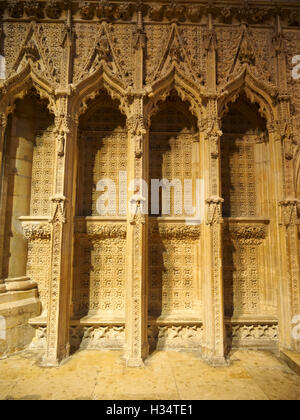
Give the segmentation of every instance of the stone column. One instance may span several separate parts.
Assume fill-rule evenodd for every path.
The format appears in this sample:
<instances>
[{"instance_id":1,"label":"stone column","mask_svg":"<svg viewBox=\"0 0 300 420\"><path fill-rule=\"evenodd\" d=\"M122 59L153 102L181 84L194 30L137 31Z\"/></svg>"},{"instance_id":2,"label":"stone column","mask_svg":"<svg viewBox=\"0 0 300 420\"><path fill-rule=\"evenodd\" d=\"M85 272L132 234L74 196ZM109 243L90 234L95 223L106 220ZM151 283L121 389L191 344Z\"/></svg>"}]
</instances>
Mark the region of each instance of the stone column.
<instances>
[{"instance_id":1,"label":"stone column","mask_svg":"<svg viewBox=\"0 0 300 420\"><path fill-rule=\"evenodd\" d=\"M208 90L207 119L205 122L205 132L202 140L201 151L201 155L205 187L205 193L206 219L204 224L202 245L203 253L203 264L205 271L203 290L203 319L204 333L202 353L203 358L209 363L215 366L227 364L225 356L225 344L226 336L225 332L224 315L223 279L222 264L222 206L223 200L221 196L220 141L221 132L219 126L216 89L216 38L212 23L212 17L210 14L206 42L207 58Z\"/></svg>"},{"instance_id":2,"label":"stone column","mask_svg":"<svg viewBox=\"0 0 300 420\"><path fill-rule=\"evenodd\" d=\"M67 95L61 98L60 110L64 111L56 120L56 157L54 190L54 194L52 198L51 241L51 267L50 284L48 308L47 331L47 346L43 364L47 366L53 366L57 365L65 358L69 357L69 327L71 296L72 267L73 251L73 242L74 196L73 191L76 174L77 157L76 152L78 121L71 118L68 114L69 97Z\"/></svg>"},{"instance_id":3,"label":"stone column","mask_svg":"<svg viewBox=\"0 0 300 420\"><path fill-rule=\"evenodd\" d=\"M3 201L2 213L5 219L3 233L4 237L3 240L7 242L2 253L2 269L4 264L6 265L3 273L6 277L5 281L6 291L21 291L34 289L37 285L26 276L28 247L19 218L30 213L31 184L33 151L35 138L35 124L33 119L23 117L20 115L13 114L11 121L11 126L8 144L6 146L6 187L2 183L2 190L6 195L2 197Z\"/></svg>"},{"instance_id":4,"label":"stone column","mask_svg":"<svg viewBox=\"0 0 300 420\"><path fill-rule=\"evenodd\" d=\"M207 122L213 128L207 132L202 144L202 159L204 170L205 196L207 197L205 201L206 209L206 219L204 225L202 247L204 253L203 260L203 264L205 271L203 290L203 300L204 304L203 313L204 335L203 346L202 350L204 359L209 363L215 366L227 364L225 356L225 343L226 337L225 333L224 316L223 276L222 267L222 204L224 200L220 197L221 193L220 166L220 137L221 133L218 128L218 121Z\"/></svg>"},{"instance_id":5,"label":"stone column","mask_svg":"<svg viewBox=\"0 0 300 420\"><path fill-rule=\"evenodd\" d=\"M6 192L4 176L4 161L5 141L6 133L7 119L4 114L0 114L0 294L6 292L6 287L4 283L3 272L3 266L4 238L5 222Z\"/></svg>"},{"instance_id":6,"label":"stone column","mask_svg":"<svg viewBox=\"0 0 300 420\"><path fill-rule=\"evenodd\" d=\"M148 290L147 286L148 266L148 216L145 212L145 204L148 200L148 192L142 180L147 180L148 163L148 141L149 135L144 128L143 89L143 60L145 41L142 20L142 12L138 11L138 21L134 38L135 62L135 90L132 95L131 115L128 120L129 138L129 180L135 180L133 187L134 193L129 204L130 209L127 224L127 244L128 260L126 306L126 342L125 357L127 365L131 367L142 367L144 359L148 356L149 350L147 333L148 323Z\"/></svg>"}]
</instances>

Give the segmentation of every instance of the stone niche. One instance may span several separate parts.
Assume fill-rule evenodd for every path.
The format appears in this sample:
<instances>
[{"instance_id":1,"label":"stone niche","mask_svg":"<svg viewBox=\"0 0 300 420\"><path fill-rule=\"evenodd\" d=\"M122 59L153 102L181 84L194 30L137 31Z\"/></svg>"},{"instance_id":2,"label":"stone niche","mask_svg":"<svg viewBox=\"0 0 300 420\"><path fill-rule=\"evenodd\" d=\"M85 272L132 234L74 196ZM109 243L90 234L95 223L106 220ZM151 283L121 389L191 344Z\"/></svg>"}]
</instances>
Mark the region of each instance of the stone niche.
<instances>
[{"instance_id":1,"label":"stone niche","mask_svg":"<svg viewBox=\"0 0 300 420\"><path fill-rule=\"evenodd\" d=\"M45 296L48 285L40 274L42 257L40 245L44 239L49 245L50 233L50 226L46 228L48 235L44 236L40 234L42 230L39 218L50 214L49 200L50 192L48 181L51 177L51 168L45 171L41 154L47 154L47 142L49 142L49 128L53 123L53 119L47 111L47 104L38 97L32 90L25 98L17 101L13 113L9 116L5 140L6 155L4 162L4 173L3 194L1 206L1 219L5 221L1 226L1 257L0 266L1 276L0 313L1 325L0 354L5 355L24 348L33 339L35 332L28 320L41 314L41 309L46 310ZM46 169L49 163L46 155ZM37 258L40 264L33 264ZM47 217L44 223L48 224ZM45 251L49 254L49 249Z\"/></svg>"}]
</instances>

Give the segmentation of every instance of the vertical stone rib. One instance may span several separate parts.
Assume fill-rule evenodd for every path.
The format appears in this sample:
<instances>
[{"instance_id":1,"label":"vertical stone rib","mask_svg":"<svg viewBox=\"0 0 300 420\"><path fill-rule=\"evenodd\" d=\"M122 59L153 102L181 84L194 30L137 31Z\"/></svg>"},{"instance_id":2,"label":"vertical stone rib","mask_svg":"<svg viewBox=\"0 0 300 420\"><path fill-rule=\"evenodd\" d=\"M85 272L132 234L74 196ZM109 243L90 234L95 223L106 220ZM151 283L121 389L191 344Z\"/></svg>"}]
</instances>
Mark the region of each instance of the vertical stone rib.
<instances>
[{"instance_id":1,"label":"vertical stone rib","mask_svg":"<svg viewBox=\"0 0 300 420\"><path fill-rule=\"evenodd\" d=\"M144 359L148 356L147 319L148 306L147 301L148 231L148 219L147 215L143 214L143 203L146 199L147 192L143 190L143 185L138 182L135 186L134 194L130 202L131 211L128 215L127 230L128 264L126 317L126 344L125 357L128 366L135 367L142 366ZM146 164L148 156L148 150L145 144L146 136L146 131L144 126L143 89L143 80L144 58L145 36L143 29L142 12L138 10L138 20L134 36L134 41L133 45L135 53L135 78L134 82L133 103L131 109L131 115L128 121L129 137L130 144L129 151L129 180L135 179L139 180L146 179Z\"/></svg>"}]
</instances>

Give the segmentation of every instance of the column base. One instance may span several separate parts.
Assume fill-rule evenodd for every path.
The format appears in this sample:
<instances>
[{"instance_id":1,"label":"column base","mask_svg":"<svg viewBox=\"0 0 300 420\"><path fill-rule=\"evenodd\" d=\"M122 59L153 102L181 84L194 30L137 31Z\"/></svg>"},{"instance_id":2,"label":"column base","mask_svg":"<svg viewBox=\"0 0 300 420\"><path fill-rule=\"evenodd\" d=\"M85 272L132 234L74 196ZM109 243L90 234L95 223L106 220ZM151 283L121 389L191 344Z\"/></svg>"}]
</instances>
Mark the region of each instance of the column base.
<instances>
[{"instance_id":1,"label":"column base","mask_svg":"<svg viewBox=\"0 0 300 420\"><path fill-rule=\"evenodd\" d=\"M41 362L41 366L44 367L59 367L61 363L58 359L49 357L51 358L45 356L42 360Z\"/></svg>"},{"instance_id":2,"label":"column base","mask_svg":"<svg viewBox=\"0 0 300 420\"><path fill-rule=\"evenodd\" d=\"M142 358L136 357L138 358L125 358L126 366L129 367L137 368L141 368L145 366L144 361Z\"/></svg>"},{"instance_id":3,"label":"column base","mask_svg":"<svg viewBox=\"0 0 300 420\"><path fill-rule=\"evenodd\" d=\"M57 359L53 359L49 358L51 359L45 357L45 358L42 359L41 366L44 367L54 367L52 368L59 367L61 363L61 361L60 363Z\"/></svg>"},{"instance_id":4,"label":"column base","mask_svg":"<svg viewBox=\"0 0 300 420\"><path fill-rule=\"evenodd\" d=\"M202 359L208 364L213 367L226 367L230 366L231 363L229 358L224 355L218 355L214 354L214 352L208 349L202 349Z\"/></svg>"},{"instance_id":5,"label":"column base","mask_svg":"<svg viewBox=\"0 0 300 420\"><path fill-rule=\"evenodd\" d=\"M40 302L37 296L37 290L29 290L27 291L19 291L2 293L0 296L0 357L5 357L14 353L25 349L30 343L34 337L36 331L29 325L29 319L39 314L40 310Z\"/></svg>"},{"instance_id":6,"label":"column base","mask_svg":"<svg viewBox=\"0 0 300 420\"><path fill-rule=\"evenodd\" d=\"M37 283L29 278L24 276L25 277L11 278L5 279L5 283L6 291L10 292L31 290L37 288Z\"/></svg>"},{"instance_id":7,"label":"column base","mask_svg":"<svg viewBox=\"0 0 300 420\"><path fill-rule=\"evenodd\" d=\"M203 358L204 361L211 366L216 368L219 367L227 367L231 365L230 359L229 359L225 357L213 357L211 358Z\"/></svg>"}]
</instances>

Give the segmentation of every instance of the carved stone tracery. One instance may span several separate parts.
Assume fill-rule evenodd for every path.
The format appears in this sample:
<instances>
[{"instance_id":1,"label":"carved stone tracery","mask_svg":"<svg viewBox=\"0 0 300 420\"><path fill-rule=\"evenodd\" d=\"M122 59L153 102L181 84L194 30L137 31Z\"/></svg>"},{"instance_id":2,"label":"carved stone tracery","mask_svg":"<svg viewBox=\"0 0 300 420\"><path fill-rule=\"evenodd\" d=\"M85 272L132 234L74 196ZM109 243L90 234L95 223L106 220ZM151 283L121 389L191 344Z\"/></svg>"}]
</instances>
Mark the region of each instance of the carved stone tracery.
<instances>
[{"instance_id":1,"label":"carved stone tracery","mask_svg":"<svg viewBox=\"0 0 300 420\"><path fill-rule=\"evenodd\" d=\"M235 310L235 315L279 315L274 308L276 297L274 276L265 261L277 266L276 272L285 272L291 296L291 311L298 310L297 245L296 230L299 223L299 198L293 185L298 173L299 142L296 121L300 106L299 84L291 79L291 63L285 69L283 62L289 62L298 47L299 12L297 6L282 5L279 10L273 5L246 4L242 7L207 3L188 5L179 2L159 3L155 2L51 1L11 1L2 7L1 52L6 60L6 78L0 81L0 110L5 119L14 109L16 100L24 98L34 88L55 116L55 127L37 134L34 154L30 213L33 218L48 217L51 222L23 221L24 236L28 241L28 273L38 284L43 307L49 309L48 343L52 350L57 346L59 299L64 299L60 269L64 263L61 258L66 229L72 218L72 197L64 195L68 171L67 162L77 164L84 186L77 196L84 197L82 209L76 213L75 226L70 228L75 239L75 274L73 303L74 315L79 317L97 313L100 318L125 318L126 264L126 243L140 245L146 229L149 234L150 274L149 308L152 315L183 317L193 314L201 318L200 290L208 274L197 259L202 251L201 247L209 242L210 270L215 329L214 346L222 342L221 261L220 249L231 254L222 260L227 264L224 274L226 311ZM163 162L161 174L169 178L196 178L209 171L209 186L205 186L205 219L202 226L188 225L182 220L151 221L141 212L143 195L133 203L136 212L127 220L97 220L97 182L104 177L111 177L118 186L118 171L126 169L129 158L137 173L142 174L150 155L150 174L159 171L160 158ZM149 334L163 348L184 348L188 344L198 349L206 332L198 324L180 325L160 325ZM117 323L112 326L86 326L82 336L86 346L93 348L120 346L124 344L124 326ZM252 323L232 325L234 342L278 341L277 324ZM233 119L232 104L239 106L240 98L249 104L248 111L255 113L265 121L265 125L255 126L259 118L250 120L250 130L242 133L226 131L220 120L228 113ZM124 117L122 124L111 129L90 127L104 116L105 124L115 119L114 115L103 109L97 114L93 107L97 97L103 97L107 105L115 100ZM174 132L169 122L176 120L180 113L158 114L164 106L170 110L172 100L176 107L189 108L197 120L191 129ZM290 257L282 271L275 250L269 251L278 237L274 225L279 225ZM139 352L140 337L137 331L141 326L139 302L134 301L131 323L134 352ZM90 114L81 133L79 156L69 161L75 147L78 119ZM132 293L140 294L141 266L133 270ZM151 122L160 114L162 130L151 131ZM220 243L220 226L224 221L225 243ZM139 262L140 251L134 247L131 258ZM228 195L222 178L230 182L232 192ZM228 158L231 174L226 173L223 161ZM192 120L185 108L183 119L189 124ZM266 199L260 184L262 179L265 183ZM276 181L272 177L271 169L276 171ZM266 197L272 190L276 197ZM202 280L196 275L205 271ZM43 341L45 331L40 330Z\"/></svg>"}]
</instances>

